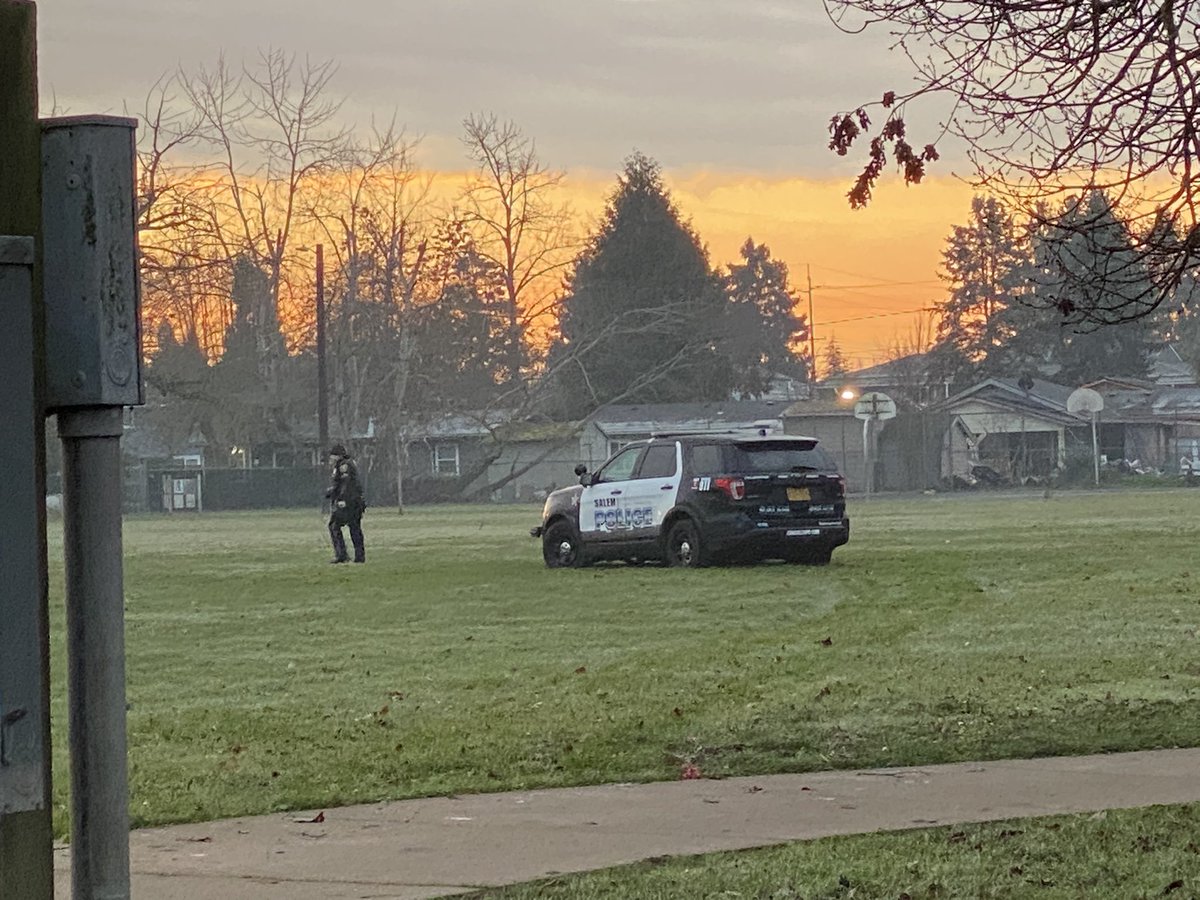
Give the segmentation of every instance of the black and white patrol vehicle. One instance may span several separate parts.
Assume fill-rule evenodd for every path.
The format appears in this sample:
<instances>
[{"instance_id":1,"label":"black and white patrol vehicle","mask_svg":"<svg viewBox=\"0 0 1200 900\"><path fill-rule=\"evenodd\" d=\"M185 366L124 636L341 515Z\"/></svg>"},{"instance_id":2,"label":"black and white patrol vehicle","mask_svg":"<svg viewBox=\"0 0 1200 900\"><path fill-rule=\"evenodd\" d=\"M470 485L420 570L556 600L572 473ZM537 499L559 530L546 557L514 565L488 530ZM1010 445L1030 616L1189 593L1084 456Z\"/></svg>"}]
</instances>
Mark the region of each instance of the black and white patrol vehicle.
<instances>
[{"instance_id":1,"label":"black and white patrol vehicle","mask_svg":"<svg viewBox=\"0 0 1200 900\"><path fill-rule=\"evenodd\" d=\"M772 558L818 565L828 564L833 550L849 540L849 525L845 505L845 481L815 438L764 434L662 434L624 446L594 473L578 465L579 485L556 490L546 499L541 524L530 532L542 540L544 561L551 568L584 566L598 560L661 560L671 566L694 567L725 561Z\"/></svg>"}]
</instances>

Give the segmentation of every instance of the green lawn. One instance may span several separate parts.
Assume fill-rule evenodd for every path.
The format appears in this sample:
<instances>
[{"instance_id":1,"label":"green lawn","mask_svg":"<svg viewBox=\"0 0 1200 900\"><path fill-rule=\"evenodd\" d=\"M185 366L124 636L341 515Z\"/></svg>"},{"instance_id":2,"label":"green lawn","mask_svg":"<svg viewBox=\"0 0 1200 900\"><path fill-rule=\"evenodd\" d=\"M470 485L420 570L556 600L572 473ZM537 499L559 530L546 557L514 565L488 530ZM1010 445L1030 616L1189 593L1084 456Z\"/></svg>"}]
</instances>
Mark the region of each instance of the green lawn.
<instances>
[{"instance_id":1,"label":"green lawn","mask_svg":"<svg viewBox=\"0 0 1200 900\"><path fill-rule=\"evenodd\" d=\"M135 518L125 523L132 820L143 825L444 793L676 778L684 761L713 776L1200 744L1200 600L1195 559L1200 537L1200 491L1057 495L1050 500L1003 497L878 499L852 505L853 538L827 569L772 565L691 571L616 566L547 572L527 529L538 521L537 507L446 507L367 513L368 565L329 567L323 522L316 511ZM53 581L57 829L67 831L61 576ZM52 532L52 567L60 571L61 538Z\"/></svg>"}]
</instances>

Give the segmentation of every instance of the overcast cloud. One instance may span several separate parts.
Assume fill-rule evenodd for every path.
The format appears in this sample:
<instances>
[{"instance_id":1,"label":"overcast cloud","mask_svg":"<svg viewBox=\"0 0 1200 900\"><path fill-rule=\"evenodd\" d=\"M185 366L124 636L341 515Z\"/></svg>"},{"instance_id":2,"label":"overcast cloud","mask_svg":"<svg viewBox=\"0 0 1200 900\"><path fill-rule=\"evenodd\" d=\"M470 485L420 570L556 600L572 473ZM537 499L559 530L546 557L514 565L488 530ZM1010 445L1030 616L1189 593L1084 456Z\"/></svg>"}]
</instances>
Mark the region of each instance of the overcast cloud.
<instances>
[{"instance_id":1,"label":"overcast cloud","mask_svg":"<svg viewBox=\"0 0 1200 900\"><path fill-rule=\"evenodd\" d=\"M493 111L520 124L553 166L613 171L635 147L673 168L845 175L858 161L839 160L824 149L829 115L909 82L907 62L886 50L886 34L843 35L826 19L819 0L349 0L322 4L276 0L44 0L39 5L43 106L55 99L72 113L136 111L156 77L179 66L211 65L223 50L229 60L253 59L260 48L271 47L339 62L336 90L347 97L346 120L362 123L392 117L423 136L427 164L451 168L462 163L456 142L462 118L473 111Z\"/></svg>"}]
</instances>

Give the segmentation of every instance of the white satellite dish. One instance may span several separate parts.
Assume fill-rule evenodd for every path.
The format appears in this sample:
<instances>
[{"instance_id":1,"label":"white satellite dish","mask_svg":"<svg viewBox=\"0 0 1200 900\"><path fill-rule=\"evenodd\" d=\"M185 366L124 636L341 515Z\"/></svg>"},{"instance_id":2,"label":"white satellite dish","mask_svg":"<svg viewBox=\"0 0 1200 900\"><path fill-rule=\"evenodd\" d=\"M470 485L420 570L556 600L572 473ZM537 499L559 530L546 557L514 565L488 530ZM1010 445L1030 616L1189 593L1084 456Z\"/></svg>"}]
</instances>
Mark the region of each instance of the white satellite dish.
<instances>
[{"instance_id":1,"label":"white satellite dish","mask_svg":"<svg viewBox=\"0 0 1200 900\"><path fill-rule=\"evenodd\" d=\"M1096 390L1084 387L1080 387L1071 393L1067 401L1067 411L1073 415L1088 414L1094 414L1100 412L1104 409L1104 399Z\"/></svg>"}]
</instances>

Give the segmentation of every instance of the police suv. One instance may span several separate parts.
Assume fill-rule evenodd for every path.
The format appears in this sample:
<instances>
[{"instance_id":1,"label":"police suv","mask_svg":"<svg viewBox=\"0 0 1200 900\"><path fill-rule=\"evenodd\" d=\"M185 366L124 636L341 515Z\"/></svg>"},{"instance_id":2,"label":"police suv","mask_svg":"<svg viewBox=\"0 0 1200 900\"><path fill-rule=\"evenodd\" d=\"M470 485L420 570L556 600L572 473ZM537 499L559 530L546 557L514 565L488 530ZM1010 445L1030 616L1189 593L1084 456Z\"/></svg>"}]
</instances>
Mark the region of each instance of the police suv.
<instances>
[{"instance_id":1,"label":"police suv","mask_svg":"<svg viewBox=\"0 0 1200 900\"><path fill-rule=\"evenodd\" d=\"M661 434L624 446L594 473L577 465L580 484L555 491L546 499L541 522L530 534L542 539L544 561L549 568L580 567L598 560L661 560L672 566L695 567L728 560L777 558L820 566L829 563L833 549L847 542L849 534L844 481L831 458L812 437L751 434Z\"/></svg>"}]
</instances>

